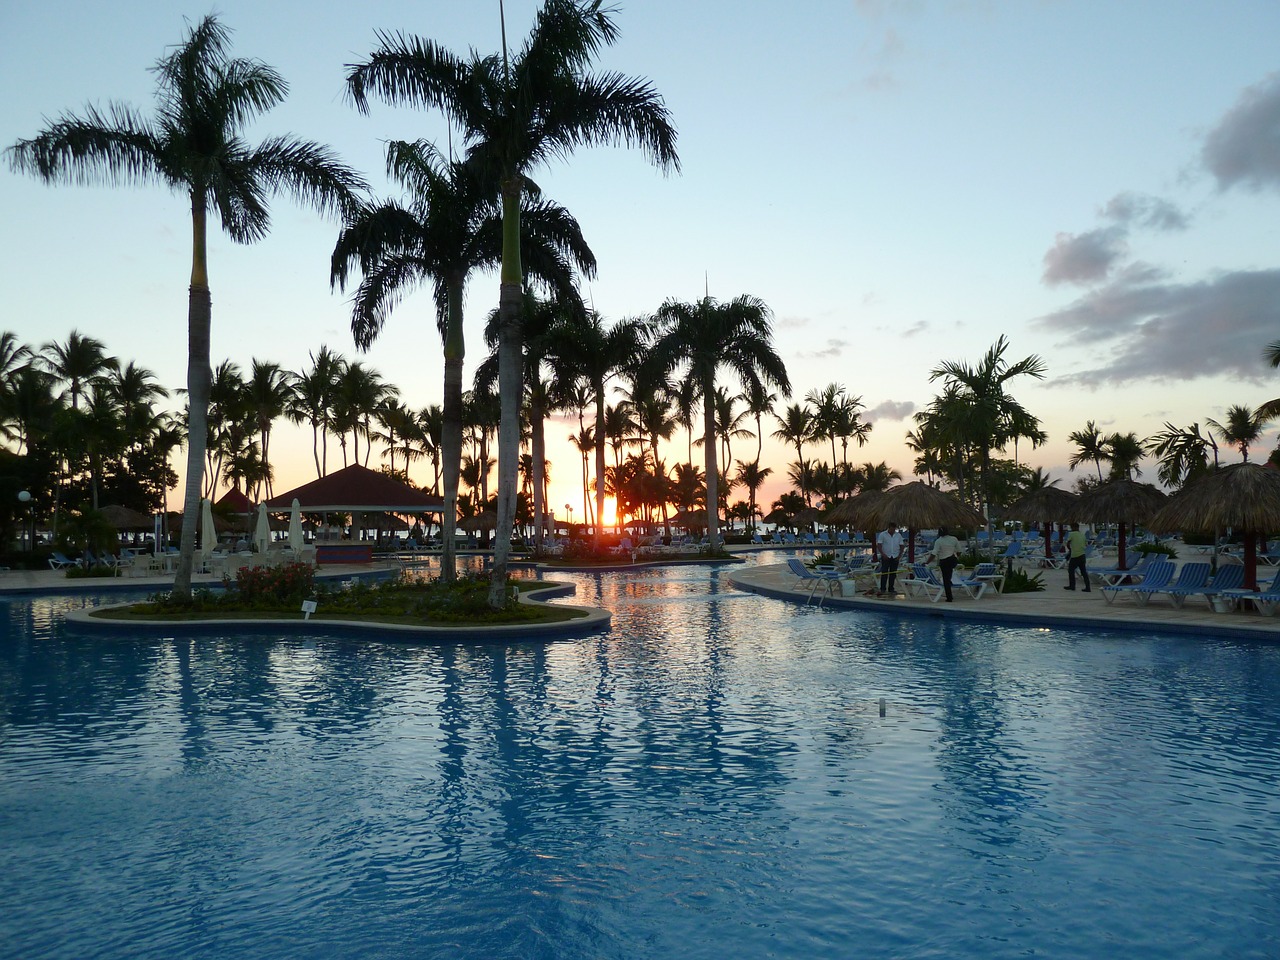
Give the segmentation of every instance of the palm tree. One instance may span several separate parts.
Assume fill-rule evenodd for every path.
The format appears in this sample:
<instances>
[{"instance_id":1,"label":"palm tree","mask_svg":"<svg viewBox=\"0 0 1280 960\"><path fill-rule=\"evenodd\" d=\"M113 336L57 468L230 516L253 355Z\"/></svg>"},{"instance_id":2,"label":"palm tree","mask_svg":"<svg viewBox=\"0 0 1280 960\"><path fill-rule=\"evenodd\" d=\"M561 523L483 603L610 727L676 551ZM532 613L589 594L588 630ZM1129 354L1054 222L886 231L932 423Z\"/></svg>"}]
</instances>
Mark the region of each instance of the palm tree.
<instances>
[{"instance_id":1,"label":"palm tree","mask_svg":"<svg viewBox=\"0 0 1280 960\"><path fill-rule=\"evenodd\" d=\"M310 355L311 369L294 375L294 391L285 414L293 423L309 423L313 433L313 455L318 479L327 474L327 440L332 425L333 409L338 380L345 365L343 358L322 344L319 351Z\"/></svg>"},{"instance_id":2,"label":"palm tree","mask_svg":"<svg viewBox=\"0 0 1280 960\"><path fill-rule=\"evenodd\" d=\"M757 493L765 481L773 472L771 468L767 467L761 468L758 461L752 462L743 462L739 464L736 478L736 482L747 488L749 495L749 521L754 524L757 513Z\"/></svg>"},{"instance_id":3,"label":"palm tree","mask_svg":"<svg viewBox=\"0 0 1280 960\"><path fill-rule=\"evenodd\" d=\"M805 406L798 403L786 407L782 415L775 417L779 427L773 432L772 437L785 443L794 445L797 452L798 477L808 478L808 468L803 455L804 445L811 442L815 437L812 412ZM808 504L809 494L806 478L804 486L799 487L800 493Z\"/></svg>"},{"instance_id":4,"label":"palm tree","mask_svg":"<svg viewBox=\"0 0 1280 960\"><path fill-rule=\"evenodd\" d=\"M500 288L499 377L502 408L500 435L497 541L492 570L491 605L498 608L505 603L507 566L514 515L519 453L519 413L522 371L520 321L523 290L521 204L529 171L555 156L567 156L577 146L622 142L641 146L662 169L678 169L674 131L660 96L646 83L611 73L597 78L585 71L601 48L616 41L618 31L602 1L547 0L524 47L510 61L505 46L501 54L463 60L427 40L379 33L380 47L365 63L353 65L347 77L348 94L359 109L367 112L370 91L393 103L439 108L462 127L469 161L500 187L504 229Z\"/></svg>"},{"instance_id":5,"label":"palm tree","mask_svg":"<svg viewBox=\"0 0 1280 960\"><path fill-rule=\"evenodd\" d=\"M1109 459L1109 453L1103 436L1093 420L1089 420L1083 429L1072 432L1067 439L1076 445L1076 451L1069 460L1069 468L1073 470L1086 461L1094 462L1100 483L1102 479L1101 462Z\"/></svg>"},{"instance_id":6,"label":"palm tree","mask_svg":"<svg viewBox=\"0 0 1280 960\"><path fill-rule=\"evenodd\" d=\"M284 416L291 402L293 394L293 376L274 362L262 361L255 358L252 362L250 375L245 385L245 400L249 415L253 418L259 434L260 448L266 482L266 499L273 495L270 466L269 442L274 422Z\"/></svg>"},{"instance_id":7,"label":"palm tree","mask_svg":"<svg viewBox=\"0 0 1280 960\"><path fill-rule=\"evenodd\" d=\"M1111 478L1131 479L1142 474L1137 464L1145 454L1143 445L1134 432L1123 434L1116 432L1105 438L1104 445L1107 459L1112 463Z\"/></svg>"},{"instance_id":8,"label":"palm tree","mask_svg":"<svg viewBox=\"0 0 1280 960\"><path fill-rule=\"evenodd\" d=\"M1234 405L1228 408L1225 424L1212 419L1205 420L1209 427L1213 428L1224 442L1239 449L1244 462L1248 462L1249 447L1261 438L1264 426L1275 417L1264 408L1255 411L1244 405Z\"/></svg>"},{"instance_id":9,"label":"palm tree","mask_svg":"<svg viewBox=\"0 0 1280 960\"><path fill-rule=\"evenodd\" d=\"M955 385L953 397L959 408L954 423L964 441L971 445L978 458L980 493L983 504L989 501L988 483L992 449L1003 450L1008 443L1019 437L1031 437L1034 446L1042 442L1044 435L1039 429L1039 421L1028 412L1007 392L1006 385L1014 378L1025 375L1042 380L1046 368L1043 360L1034 354L1011 364L1003 358L1009 342L1003 334L976 365L952 361L944 362L931 372L930 380L944 379L944 385Z\"/></svg>"},{"instance_id":10,"label":"palm tree","mask_svg":"<svg viewBox=\"0 0 1280 960\"><path fill-rule=\"evenodd\" d=\"M649 361L660 371L686 370L688 382L696 387L703 406L705 471L707 488L708 536L713 552L720 548L718 524L718 469L715 410L717 372L723 366L732 371L744 386L756 381L776 387L785 397L790 395L790 381L784 364L772 346L771 312L763 301L748 295L742 295L723 304L708 296L695 303L665 302L655 316L656 338L651 348Z\"/></svg>"},{"instance_id":11,"label":"palm tree","mask_svg":"<svg viewBox=\"0 0 1280 960\"><path fill-rule=\"evenodd\" d=\"M331 282L344 289L352 267L358 265L363 276L352 302L352 329L357 345L366 350L378 336L390 314L407 291L428 282L432 287L444 357L442 459L446 518L455 516L462 449L463 366L465 357L464 292L467 279L474 270L499 265L502 252L502 221L496 195L471 166L445 160L430 143L393 141L387 145L387 173L410 194L407 208L391 202L362 207L348 220L336 244L331 263ZM526 233L531 274L560 289L574 289L568 258L590 274L596 265L575 220L560 206L530 197L526 203L521 227ZM456 576L455 524L444 523L442 577L451 582Z\"/></svg>"},{"instance_id":12,"label":"palm tree","mask_svg":"<svg viewBox=\"0 0 1280 960\"><path fill-rule=\"evenodd\" d=\"M561 378L573 378L587 386L594 407L595 467L595 513L594 544L598 550L602 544L603 529L601 521L605 496L605 448L608 438L606 418L607 410L607 389L609 381L637 362L645 336L645 329L639 320L623 320L606 329L598 313L587 310L576 316L569 315L549 333L550 344L549 351L556 356Z\"/></svg>"},{"instance_id":13,"label":"palm tree","mask_svg":"<svg viewBox=\"0 0 1280 960\"><path fill-rule=\"evenodd\" d=\"M72 409L78 409L80 400L88 389L111 370L112 363L106 355L104 344L95 338L82 335L73 329L64 343L50 342L41 347L40 358L46 369L60 382L66 384L66 393L70 400Z\"/></svg>"},{"instance_id":14,"label":"palm tree","mask_svg":"<svg viewBox=\"0 0 1280 960\"><path fill-rule=\"evenodd\" d=\"M1198 422L1185 429L1178 429L1166 420L1163 430L1145 440L1147 451L1158 458L1157 479L1168 487L1180 488L1193 479L1210 471L1210 450L1212 454L1212 469L1218 469L1218 447L1209 431L1202 435Z\"/></svg>"},{"instance_id":15,"label":"palm tree","mask_svg":"<svg viewBox=\"0 0 1280 960\"><path fill-rule=\"evenodd\" d=\"M34 139L20 141L9 149L11 167L50 182L83 182L96 177L112 185L144 181L161 183L190 199L193 244L188 316L188 453L181 552L174 583L174 594L189 596L200 495L210 372L209 354L211 305L207 266L207 222L211 206L231 240L245 244L262 238L270 227L266 196L280 188L328 213L349 208L355 191L364 189L364 180L319 144L288 137L272 137L253 148L241 138L256 116L284 100L288 86L278 73L261 62L229 57L229 32L211 15L192 27L182 44L156 62L158 111L151 122L126 105L113 105L106 115L89 106L83 119L67 113Z\"/></svg>"}]
</instances>

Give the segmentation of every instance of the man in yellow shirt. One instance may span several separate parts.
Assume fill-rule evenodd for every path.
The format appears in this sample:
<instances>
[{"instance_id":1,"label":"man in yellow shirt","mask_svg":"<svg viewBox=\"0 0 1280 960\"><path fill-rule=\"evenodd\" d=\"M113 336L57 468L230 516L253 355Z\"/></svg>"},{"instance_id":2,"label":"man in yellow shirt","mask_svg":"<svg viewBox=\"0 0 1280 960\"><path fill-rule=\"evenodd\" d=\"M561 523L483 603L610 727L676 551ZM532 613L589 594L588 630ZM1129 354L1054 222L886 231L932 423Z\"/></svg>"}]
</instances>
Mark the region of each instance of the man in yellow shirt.
<instances>
[{"instance_id":1,"label":"man in yellow shirt","mask_svg":"<svg viewBox=\"0 0 1280 960\"><path fill-rule=\"evenodd\" d=\"M1069 583L1064 589L1075 590L1076 573L1079 572L1083 581L1083 592L1090 592L1090 583L1086 568L1086 559L1087 541L1084 533L1080 531L1078 523L1071 523L1071 530L1066 539L1066 551L1068 555L1068 571Z\"/></svg>"}]
</instances>

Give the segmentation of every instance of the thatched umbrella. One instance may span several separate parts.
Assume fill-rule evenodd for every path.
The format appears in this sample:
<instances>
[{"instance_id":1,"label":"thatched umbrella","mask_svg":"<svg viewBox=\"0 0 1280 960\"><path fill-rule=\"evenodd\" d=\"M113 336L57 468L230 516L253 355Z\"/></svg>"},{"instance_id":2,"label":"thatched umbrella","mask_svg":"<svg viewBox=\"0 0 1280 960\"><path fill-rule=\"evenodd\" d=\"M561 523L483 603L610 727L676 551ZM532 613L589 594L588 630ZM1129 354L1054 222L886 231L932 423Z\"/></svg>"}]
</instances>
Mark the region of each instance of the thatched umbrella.
<instances>
[{"instance_id":1,"label":"thatched umbrella","mask_svg":"<svg viewBox=\"0 0 1280 960\"><path fill-rule=\"evenodd\" d=\"M886 494L882 489L865 492L841 501L827 511L823 519L829 525L845 525L863 529L864 532L875 532L874 525L868 527L865 521L865 517L875 503Z\"/></svg>"},{"instance_id":2,"label":"thatched umbrella","mask_svg":"<svg viewBox=\"0 0 1280 960\"><path fill-rule=\"evenodd\" d=\"M154 520L152 516L121 505L109 505L101 508L99 512L108 523L117 530L130 532L141 531L152 531L154 524Z\"/></svg>"},{"instance_id":3,"label":"thatched umbrella","mask_svg":"<svg viewBox=\"0 0 1280 960\"><path fill-rule=\"evenodd\" d=\"M1006 515L1025 522L1042 524L1045 543L1045 559L1052 557L1051 538L1051 526L1054 521L1062 521L1079 500L1077 495L1055 487L1047 486L1026 495L1007 508Z\"/></svg>"},{"instance_id":4,"label":"thatched umbrella","mask_svg":"<svg viewBox=\"0 0 1280 960\"><path fill-rule=\"evenodd\" d=\"M1147 521L1149 528L1162 532L1197 532L1214 534L1218 529L1229 527L1242 534L1244 541L1245 584L1250 589L1257 589L1256 540L1280 529L1280 470L1253 463L1240 463L1223 468L1194 481L1173 497Z\"/></svg>"},{"instance_id":5,"label":"thatched umbrella","mask_svg":"<svg viewBox=\"0 0 1280 960\"><path fill-rule=\"evenodd\" d=\"M486 532L496 529L497 519L496 512L489 510L485 510L478 514L462 518L457 525L466 532Z\"/></svg>"},{"instance_id":6,"label":"thatched umbrella","mask_svg":"<svg viewBox=\"0 0 1280 960\"><path fill-rule=\"evenodd\" d=\"M920 480L892 487L867 503L863 508L856 511L860 520L872 530L886 527L891 522L908 529L908 562L914 562L914 535L917 530L941 526L969 529L983 525L985 521L981 514L949 493L941 491Z\"/></svg>"},{"instance_id":7,"label":"thatched umbrella","mask_svg":"<svg viewBox=\"0 0 1280 960\"><path fill-rule=\"evenodd\" d=\"M1118 523L1118 568L1126 568L1126 524L1145 523L1167 500L1166 495L1154 486L1125 479L1108 481L1080 496L1065 518L1071 521L1091 523Z\"/></svg>"}]
</instances>

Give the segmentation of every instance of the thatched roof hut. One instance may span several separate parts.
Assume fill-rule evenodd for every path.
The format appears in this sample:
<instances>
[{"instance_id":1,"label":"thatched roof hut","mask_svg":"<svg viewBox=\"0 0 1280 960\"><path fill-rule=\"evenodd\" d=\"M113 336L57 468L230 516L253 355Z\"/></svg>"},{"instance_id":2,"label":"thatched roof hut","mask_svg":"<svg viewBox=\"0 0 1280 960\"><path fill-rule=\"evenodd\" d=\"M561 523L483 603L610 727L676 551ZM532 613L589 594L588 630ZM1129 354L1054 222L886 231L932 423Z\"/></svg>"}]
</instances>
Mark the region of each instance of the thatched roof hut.
<instances>
[{"instance_id":1,"label":"thatched roof hut","mask_svg":"<svg viewBox=\"0 0 1280 960\"><path fill-rule=\"evenodd\" d=\"M1044 552L1046 558L1051 557L1051 526L1053 522L1063 522L1079 500L1078 495L1052 486L1047 486L1027 494L1006 509L1005 516L1025 522L1043 525Z\"/></svg>"},{"instance_id":2,"label":"thatched roof hut","mask_svg":"<svg viewBox=\"0 0 1280 960\"><path fill-rule=\"evenodd\" d=\"M1166 495L1154 486L1125 479L1120 479L1107 482L1082 495L1065 518L1073 522L1100 523L1118 523L1118 566L1126 567L1126 525L1144 523L1167 501Z\"/></svg>"},{"instance_id":3,"label":"thatched roof hut","mask_svg":"<svg viewBox=\"0 0 1280 960\"><path fill-rule=\"evenodd\" d=\"M1159 532L1193 532L1215 534L1219 529L1229 528L1242 534L1245 548L1246 585L1256 590L1256 540L1280 529L1280 470L1253 463L1239 463L1213 472L1193 482L1173 497L1147 520L1148 527Z\"/></svg>"},{"instance_id":4,"label":"thatched roof hut","mask_svg":"<svg viewBox=\"0 0 1280 960\"><path fill-rule=\"evenodd\" d=\"M908 560L914 562L914 533L918 530L942 526L971 529L985 525L985 521L981 514L951 494L937 489L920 480L895 486L878 494L867 494L846 502L857 504L849 510L855 515L857 523L869 531L880 529L891 523L908 529Z\"/></svg>"}]
</instances>

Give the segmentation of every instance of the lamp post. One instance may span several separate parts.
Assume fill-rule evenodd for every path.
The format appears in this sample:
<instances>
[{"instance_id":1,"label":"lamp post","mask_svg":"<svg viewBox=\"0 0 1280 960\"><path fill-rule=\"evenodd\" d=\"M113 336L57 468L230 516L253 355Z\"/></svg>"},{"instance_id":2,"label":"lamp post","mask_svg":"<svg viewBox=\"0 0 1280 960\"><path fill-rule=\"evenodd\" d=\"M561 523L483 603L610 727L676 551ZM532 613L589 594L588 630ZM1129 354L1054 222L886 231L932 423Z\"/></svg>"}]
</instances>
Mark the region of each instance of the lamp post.
<instances>
[{"instance_id":1,"label":"lamp post","mask_svg":"<svg viewBox=\"0 0 1280 960\"><path fill-rule=\"evenodd\" d=\"M573 506L567 503L565 506L569 519L569 528L568 532L570 539L572 538L573 512Z\"/></svg>"},{"instance_id":2,"label":"lamp post","mask_svg":"<svg viewBox=\"0 0 1280 960\"><path fill-rule=\"evenodd\" d=\"M17 495L18 502L27 507L27 521L24 525L23 538L25 552L30 553L34 547L34 530L33 515L32 494L26 490L22 490Z\"/></svg>"}]
</instances>

